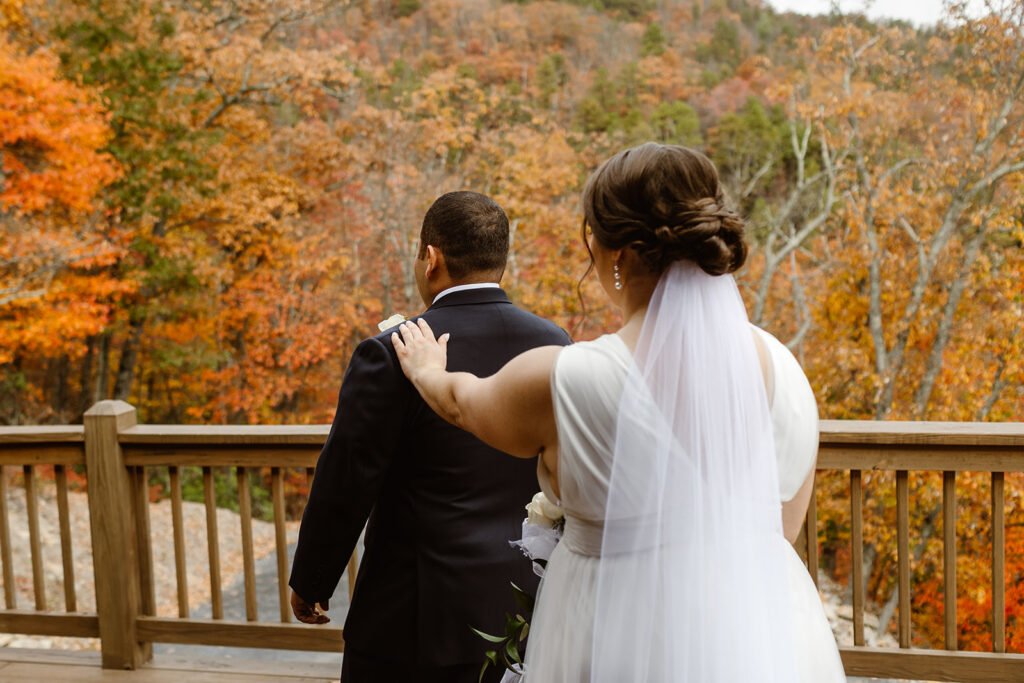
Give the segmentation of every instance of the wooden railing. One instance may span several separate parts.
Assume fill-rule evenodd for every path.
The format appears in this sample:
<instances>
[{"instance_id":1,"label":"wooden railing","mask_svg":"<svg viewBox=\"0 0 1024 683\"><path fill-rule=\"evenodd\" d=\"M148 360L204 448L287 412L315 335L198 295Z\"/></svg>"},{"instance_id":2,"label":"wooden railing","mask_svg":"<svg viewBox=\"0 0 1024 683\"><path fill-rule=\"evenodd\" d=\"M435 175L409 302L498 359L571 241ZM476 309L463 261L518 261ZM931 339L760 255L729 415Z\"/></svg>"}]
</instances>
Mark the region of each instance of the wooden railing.
<instances>
[{"instance_id":1,"label":"wooden railing","mask_svg":"<svg viewBox=\"0 0 1024 683\"><path fill-rule=\"evenodd\" d=\"M854 646L840 648L847 675L924 679L936 681L988 681L999 683L1024 680L1024 655L1005 654L1005 472L1024 472L1024 423L977 423L837 421L821 421L818 470L849 470L850 486L851 571ZM958 651L956 595L956 527L957 507L956 480L958 472L985 472L991 475L992 558L991 566L993 653ZM893 471L896 493L898 599L898 649L865 646L864 631L865 584L863 578L863 471ZM908 477L910 471L942 472L944 618L945 650L911 649L910 507ZM816 496L812 496L807 515L805 533L809 572L818 583Z\"/></svg>"},{"instance_id":2,"label":"wooden railing","mask_svg":"<svg viewBox=\"0 0 1024 683\"><path fill-rule=\"evenodd\" d=\"M342 629L292 623L288 602L284 494L285 472L291 470L310 478L320 449L328 434L329 426L192 426L136 425L134 408L123 402L102 401L87 412L83 427L0 427L0 466L23 467L36 609L19 609L15 601L5 477L0 476L0 558L3 564L6 610L0 610L0 632L100 638L104 668L135 668L149 657L152 642L331 651L344 650ZM850 472L854 645L840 648L849 675L953 681L1024 681L1024 655L1004 653L1004 472L1024 472L1024 424L916 423L822 421L818 468ZM992 472L994 653L957 652L955 568L956 472ZM910 649L910 548L908 471L943 471L947 650ZM871 470L894 471L898 527L899 648L866 647L864 641L862 472ZM213 471L224 466L237 469L245 594L245 621L224 619ZM188 596L186 554L204 550L188 544L183 523L181 474L184 467L202 467L209 566L211 619L192 618ZM148 500L149 475L154 468L166 470L170 488L178 617L157 617ZM257 612L250 490L250 477L269 467L274 514L279 613L270 618ZM70 466L86 466L97 612L77 613L68 518L66 471ZM50 611L43 585L35 478L36 467L54 465L64 571L65 612ZM817 581L817 542L806 544L810 572ZM818 529L814 496L807 514L807 529ZM351 590L357 567L353 556L348 573Z\"/></svg>"},{"instance_id":3,"label":"wooden railing","mask_svg":"<svg viewBox=\"0 0 1024 683\"><path fill-rule=\"evenodd\" d=\"M134 668L151 657L151 643L158 642L341 652L344 647L342 628L294 624L289 604L287 546L285 526L284 474L287 469L299 470L309 480L330 426L247 426L243 427L136 425L135 408L121 401L103 401L86 412L83 427L0 427L0 466L24 466L27 508L35 595L35 611L18 610L15 604L6 490L0 489L0 546L7 609L0 612L0 632L57 636L100 637L104 668ZM245 621L224 619L219 539L213 473L219 467L236 468L244 581ZM209 592L212 619L191 618L185 555L204 550L186 544L180 468L202 467L210 583ZM40 465L55 465L67 613L48 612L43 585L34 471ZM250 474L269 467L274 518L279 611L272 619L259 617L257 607ZM85 464L93 554L96 613L75 613L73 569L67 507L66 467ZM164 468L169 480L178 617L157 617L149 510L150 470ZM354 554L349 564L349 592L354 586L357 559ZM6 487L6 477L0 476L0 487Z\"/></svg>"},{"instance_id":4,"label":"wooden railing","mask_svg":"<svg viewBox=\"0 0 1024 683\"><path fill-rule=\"evenodd\" d=\"M329 426L190 426L136 425L118 431L118 440L134 503L142 605L136 621L139 641L303 650L343 651L342 629L337 627L313 627L293 622L289 601L287 547L285 524L284 474L286 469L298 469L311 481L318 454L328 434ZM218 532L212 470L220 466L236 469L243 559L245 622L224 620L220 578ZM206 521L212 619L190 619L185 561L186 551L182 518L180 468L193 466L202 467ZM166 468L169 474L178 604L178 618L156 617L147 499L150 469ZM270 468L278 584L278 613L275 620L261 619L257 608L255 562L253 549L250 474L263 468ZM354 555L349 566L349 589L353 588L356 569Z\"/></svg>"},{"instance_id":5,"label":"wooden railing","mask_svg":"<svg viewBox=\"0 0 1024 683\"><path fill-rule=\"evenodd\" d=\"M15 584L8 507L8 492L7 477L0 473L0 559L3 575L5 610L0 611L0 632L59 636L98 637L100 633L98 616L94 613L78 613L72 556L73 542L69 519L67 471L69 467L86 465L83 427L79 426L0 428L0 469L13 465L23 469L25 498L31 560L34 609L19 609ZM37 469L44 466L54 466L62 561L65 613L50 611L45 588L39 524L39 509L37 485Z\"/></svg>"}]
</instances>

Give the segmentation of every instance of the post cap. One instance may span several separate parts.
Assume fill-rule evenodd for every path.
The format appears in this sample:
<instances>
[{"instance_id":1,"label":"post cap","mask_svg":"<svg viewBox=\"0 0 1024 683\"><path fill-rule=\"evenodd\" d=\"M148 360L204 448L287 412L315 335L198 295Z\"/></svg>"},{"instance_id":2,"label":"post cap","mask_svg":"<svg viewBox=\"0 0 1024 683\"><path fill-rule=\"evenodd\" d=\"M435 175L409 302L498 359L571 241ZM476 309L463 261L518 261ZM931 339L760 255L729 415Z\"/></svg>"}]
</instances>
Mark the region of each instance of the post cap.
<instances>
[{"instance_id":1,"label":"post cap","mask_svg":"<svg viewBox=\"0 0 1024 683\"><path fill-rule=\"evenodd\" d=\"M109 416L118 416L135 412L135 407L125 401L119 400L103 400L98 402L88 409L84 414L85 417Z\"/></svg>"}]
</instances>

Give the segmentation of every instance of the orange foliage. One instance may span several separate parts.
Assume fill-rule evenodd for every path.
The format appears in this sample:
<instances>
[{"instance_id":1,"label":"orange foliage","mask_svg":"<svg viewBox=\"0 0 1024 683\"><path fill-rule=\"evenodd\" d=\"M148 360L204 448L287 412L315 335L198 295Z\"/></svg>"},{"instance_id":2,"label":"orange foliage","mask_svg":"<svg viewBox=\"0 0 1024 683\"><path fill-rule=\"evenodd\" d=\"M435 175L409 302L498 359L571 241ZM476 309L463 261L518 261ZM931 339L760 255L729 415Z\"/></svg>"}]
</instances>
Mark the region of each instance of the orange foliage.
<instances>
[{"instance_id":1,"label":"orange foliage","mask_svg":"<svg viewBox=\"0 0 1024 683\"><path fill-rule=\"evenodd\" d=\"M122 253L123 235L113 226L102 229L97 199L100 192L118 177L119 169L110 156L102 151L110 136L107 119L95 93L60 77L57 59L44 49L25 57L10 43L0 37L0 211L4 212L0 233L0 366L25 356L82 355L82 339L102 330L117 299L136 285L98 272Z\"/></svg>"}]
</instances>

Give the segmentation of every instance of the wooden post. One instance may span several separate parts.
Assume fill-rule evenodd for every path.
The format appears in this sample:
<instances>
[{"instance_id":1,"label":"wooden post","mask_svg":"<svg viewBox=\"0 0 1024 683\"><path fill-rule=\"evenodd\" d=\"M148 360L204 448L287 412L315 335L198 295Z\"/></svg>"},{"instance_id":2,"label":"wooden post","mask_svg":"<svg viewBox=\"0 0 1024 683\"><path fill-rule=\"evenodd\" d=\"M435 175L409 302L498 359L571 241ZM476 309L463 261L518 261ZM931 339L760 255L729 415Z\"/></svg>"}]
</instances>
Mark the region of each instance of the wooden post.
<instances>
[{"instance_id":1,"label":"wooden post","mask_svg":"<svg viewBox=\"0 0 1024 683\"><path fill-rule=\"evenodd\" d=\"M136 409L124 401L104 400L91 407L84 415L85 450L89 493L88 499L91 527L96 603L101 641L102 667L108 669L134 669L145 661L148 649L138 642L136 624L141 598L138 570L138 552L129 475L118 439L118 433L136 425Z\"/></svg>"}]
</instances>

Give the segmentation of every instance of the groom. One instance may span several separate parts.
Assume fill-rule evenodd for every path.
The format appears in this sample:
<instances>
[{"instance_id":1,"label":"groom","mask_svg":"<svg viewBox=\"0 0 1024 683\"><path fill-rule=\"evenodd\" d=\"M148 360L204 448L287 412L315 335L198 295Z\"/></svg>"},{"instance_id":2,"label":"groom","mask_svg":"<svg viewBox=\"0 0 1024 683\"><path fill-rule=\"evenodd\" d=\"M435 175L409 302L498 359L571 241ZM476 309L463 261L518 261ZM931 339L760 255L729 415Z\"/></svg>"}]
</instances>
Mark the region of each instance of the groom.
<instances>
[{"instance_id":1,"label":"groom","mask_svg":"<svg viewBox=\"0 0 1024 683\"><path fill-rule=\"evenodd\" d=\"M391 328L362 342L355 350L342 383L334 423L319 458L299 534L290 581L293 611L300 622L323 623L327 620L313 605L326 606L366 523L365 551L344 629L342 683L412 682L476 683L488 645L470 630L470 625L487 633L504 634L505 613L517 613L510 582L532 591L537 587L530 563L507 542L520 537L524 508L538 489L535 460L522 460L500 453L437 417L403 375L390 341ZM449 332L448 369L488 377L519 353L537 346L569 344L567 334L555 325L515 307L499 287L509 249L509 221L500 206L484 195L464 191L445 194L436 200L424 217L415 269L416 283L427 309L423 316L438 334ZM502 672L492 666L487 680L498 680Z\"/></svg>"}]
</instances>

